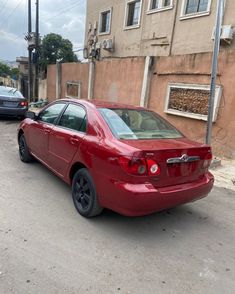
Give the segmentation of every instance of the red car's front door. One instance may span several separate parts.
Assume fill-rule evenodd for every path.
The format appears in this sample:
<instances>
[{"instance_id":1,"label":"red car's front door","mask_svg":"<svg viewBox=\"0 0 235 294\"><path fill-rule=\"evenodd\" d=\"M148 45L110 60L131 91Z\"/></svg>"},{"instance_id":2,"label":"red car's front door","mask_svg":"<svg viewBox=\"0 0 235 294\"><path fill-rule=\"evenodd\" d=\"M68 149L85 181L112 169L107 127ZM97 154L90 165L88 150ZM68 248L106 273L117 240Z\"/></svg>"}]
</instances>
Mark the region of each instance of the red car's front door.
<instances>
[{"instance_id":1,"label":"red car's front door","mask_svg":"<svg viewBox=\"0 0 235 294\"><path fill-rule=\"evenodd\" d=\"M53 129L53 131L49 134L48 149L48 163L53 170L61 177L65 177L68 169L85 135L86 127L86 112L84 108L74 104L69 104L57 125Z\"/></svg>"},{"instance_id":2,"label":"red car's front door","mask_svg":"<svg viewBox=\"0 0 235 294\"><path fill-rule=\"evenodd\" d=\"M52 131L54 127L54 123L55 123L59 115L62 111L64 108L66 104L64 103L56 103L52 105L43 110L38 116L37 120L32 122L28 130L28 141L31 152L38 158L46 163L47 163L48 155L48 142L49 136Z\"/></svg>"}]
</instances>

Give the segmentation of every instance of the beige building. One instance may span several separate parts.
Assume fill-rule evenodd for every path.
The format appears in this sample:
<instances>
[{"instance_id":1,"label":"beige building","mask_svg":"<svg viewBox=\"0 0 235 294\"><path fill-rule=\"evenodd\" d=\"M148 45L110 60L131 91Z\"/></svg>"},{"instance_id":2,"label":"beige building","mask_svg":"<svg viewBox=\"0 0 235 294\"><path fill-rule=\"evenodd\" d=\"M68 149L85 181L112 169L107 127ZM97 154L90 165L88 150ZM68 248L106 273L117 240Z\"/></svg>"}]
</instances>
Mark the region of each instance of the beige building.
<instances>
[{"instance_id":1,"label":"beige building","mask_svg":"<svg viewBox=\"0 0 235 294\"><path fill-rule=\"evenodd\" d=\"M148 56L162 56L177 55L206 52L212 51L213 44L212 39L216 13L216 0L97 0L87 0L86 38L85 45L89 47L91 43L96 44L96 48L101 48L101 57L107 57ZM226 0L223 22L222 46L226 48L235 48L235 43L232 41L235 23L235 0Z\"/></svg>"}]
</instances>

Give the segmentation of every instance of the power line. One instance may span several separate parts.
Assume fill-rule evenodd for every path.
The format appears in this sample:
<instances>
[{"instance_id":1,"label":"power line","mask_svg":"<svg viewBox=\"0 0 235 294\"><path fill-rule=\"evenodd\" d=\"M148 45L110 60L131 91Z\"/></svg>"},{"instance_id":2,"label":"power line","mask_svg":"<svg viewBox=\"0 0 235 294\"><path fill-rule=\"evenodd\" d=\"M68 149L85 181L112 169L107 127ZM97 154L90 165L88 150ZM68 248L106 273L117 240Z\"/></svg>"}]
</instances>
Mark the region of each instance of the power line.
<instances>
[{"instance_id":1,"label":"power line","mask_svg":"<svg viewBox=\"0 0 235 294\"><path fill-rule=\"evenodd\" d=\"M53 16L49 17L43 20L45 21L53 19L59 16L65 12L66 12L76 7L77 6L81 5L81 1L76 1L76 3L71 6L70 6L63 10Z\"/></svg>"},{"instance_id":2,"label":"power line","mask_svg":"<svg viewBox=\"0 0 235 294\"><path fill-rule=\"evenodd\" d=\"M45 15L44 13L43 17L50 18L51 16L51 12L45 12ZM55 14L55 15L61 12L62 11L63 12L66 7L60 7L60 9L58 9L58 10ZM78 1L74 1L76 2L71 3L69 7L70 7L78 3ZM68 8L68 5L67 6Z\"/></svg>"},{"instance_id":3,"label":"power line","mask_svg":"<svg viewBox=\"0 0 235 294\"><path fill-rule=\"evenodd\" d=\"M6 18L5 17L1 23L0 24L0 28L4 22L5 23L11 16L12 16L15 11L20 5L23 1L24 0L19 0L19 1L15 7L14 9L13 7L13 9Z\"/></svg>"},{"instance_id":4,"label":"power line","mask_svg":"<svg viewBox=\"0 0 235 294\"><path fill-rule=\"evenodd\" d=\"M6 0L3 4L1 8L1 13L3 11L8 1L9 0Z\"/></svg>"}]
</instances>

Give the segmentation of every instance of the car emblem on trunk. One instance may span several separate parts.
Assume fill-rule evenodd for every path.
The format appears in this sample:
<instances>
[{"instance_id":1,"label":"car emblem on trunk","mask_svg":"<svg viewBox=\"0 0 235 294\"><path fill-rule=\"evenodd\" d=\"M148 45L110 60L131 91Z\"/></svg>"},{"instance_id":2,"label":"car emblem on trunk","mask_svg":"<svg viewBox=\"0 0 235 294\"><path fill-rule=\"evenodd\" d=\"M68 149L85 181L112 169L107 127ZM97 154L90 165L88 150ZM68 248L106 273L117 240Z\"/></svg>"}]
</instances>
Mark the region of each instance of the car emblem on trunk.
<instances>
[{"instance_id":1,"label":"car emblem on trunk","mask_svg":"<svg viewBox=\"0 0 235 294\"><path fill-rule=\"evenodd\" d=\"M183 163L186 162L188 163L189 162L199 161L200 159L200 157L198 156L189 156L186 154L184 154L180 157L176 157L167 159L167 164Z\"/></svg>"},{"instance_id":2,"label":"car emblem on trunk","mask_svg":"<svg viewBox=\"0 0 235 294\"><path fill-rule=\"evenodd\" d=\"M186 154L183 154L180 158L181 161L186 162L189 158L190 157Z\"/></svg>"}]
</instances>

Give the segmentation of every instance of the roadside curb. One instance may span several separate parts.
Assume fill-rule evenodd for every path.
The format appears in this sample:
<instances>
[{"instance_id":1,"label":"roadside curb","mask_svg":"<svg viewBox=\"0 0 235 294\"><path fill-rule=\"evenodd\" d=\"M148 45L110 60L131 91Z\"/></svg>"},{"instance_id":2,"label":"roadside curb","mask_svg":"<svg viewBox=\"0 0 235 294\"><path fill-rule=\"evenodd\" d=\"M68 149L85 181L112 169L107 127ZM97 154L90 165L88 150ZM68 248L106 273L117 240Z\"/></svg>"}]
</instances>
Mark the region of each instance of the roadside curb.
<instances>
[{"instance_id":1,"label":"roadside curb","mask_svg":"<svg viewBox=\"0 0 235 294\"><path fill-rule=\"evenodd\" d=\"M214 169L213 170L217 168L222 166L222 162L221 159L219 159L215 157L212 161L210 167L210 169Z\"/></svg>"},{"instance_id":2,"label":"roadside curb","mask_svg":"<svg viewBox=\"0 0 235 294\"><path fill-rule=\"evenodd\" d=\"M224 187L222 188L229 189L235 191L235 161L233 160L222 160L218 159L211 165L210 170L215 178L215 186L220 187Z\"/></svg>"}]
</instances>

